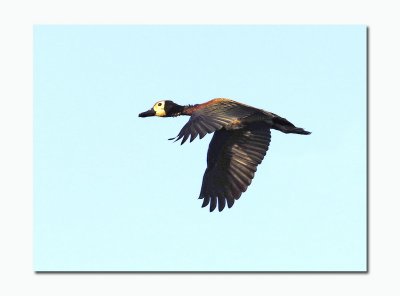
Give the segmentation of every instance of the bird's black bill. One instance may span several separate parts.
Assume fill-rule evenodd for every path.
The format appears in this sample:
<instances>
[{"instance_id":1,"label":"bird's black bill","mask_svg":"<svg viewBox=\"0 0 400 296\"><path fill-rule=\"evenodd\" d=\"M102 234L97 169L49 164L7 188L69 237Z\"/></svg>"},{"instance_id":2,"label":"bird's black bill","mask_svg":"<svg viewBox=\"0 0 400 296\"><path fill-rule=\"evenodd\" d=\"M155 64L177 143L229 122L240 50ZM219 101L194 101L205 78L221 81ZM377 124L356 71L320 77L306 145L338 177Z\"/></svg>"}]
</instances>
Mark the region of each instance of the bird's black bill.
<instances>
[{"instance_id":1,"label":"bird's black bill","mask_svg":"<svg viewBox=\"0 0 400 296\"><path fill-rule=\"evenodd\" d=\"M152 109L149 110L144 112L143 112L139 114L139 117L146 117L155 116L156 114L156 112Z\"/></svg>"}]
</instances>

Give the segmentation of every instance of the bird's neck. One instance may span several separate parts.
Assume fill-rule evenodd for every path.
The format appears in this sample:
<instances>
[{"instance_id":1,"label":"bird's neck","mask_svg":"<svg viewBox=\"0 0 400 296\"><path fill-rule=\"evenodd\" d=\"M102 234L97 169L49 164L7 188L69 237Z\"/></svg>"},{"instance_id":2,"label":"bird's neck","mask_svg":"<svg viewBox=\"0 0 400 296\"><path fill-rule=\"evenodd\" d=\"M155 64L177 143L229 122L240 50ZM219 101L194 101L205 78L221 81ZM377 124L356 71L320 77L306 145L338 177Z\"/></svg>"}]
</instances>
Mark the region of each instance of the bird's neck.
<instances>
[{"instance_id":1,"label":"bird's neck","mask_svg":"<svg viewBox=\"0 0 400 296\"><path fill-rule=\"evenodd\" d=\"M192 115L194 111L196 111L198 106L200 105L197 104L195 105L187 105L183 106L183 108L181 114L182 115L186 115L190 116Z\"/></svg>"},{"instance_id":2,"label":"bird's neck","mask_svg":"<svg viewBox=\"0 0 400 296\"><path fill-rule=\"evenodd\" d=\"M196 111L199 105L198 104L194 105L186 105L182 106L175 103L173 103L165 107L168 109L166 109L168 116L173 117L184 115L186 115L191 116L194 111Z\"/></svg>"}]
</instances>

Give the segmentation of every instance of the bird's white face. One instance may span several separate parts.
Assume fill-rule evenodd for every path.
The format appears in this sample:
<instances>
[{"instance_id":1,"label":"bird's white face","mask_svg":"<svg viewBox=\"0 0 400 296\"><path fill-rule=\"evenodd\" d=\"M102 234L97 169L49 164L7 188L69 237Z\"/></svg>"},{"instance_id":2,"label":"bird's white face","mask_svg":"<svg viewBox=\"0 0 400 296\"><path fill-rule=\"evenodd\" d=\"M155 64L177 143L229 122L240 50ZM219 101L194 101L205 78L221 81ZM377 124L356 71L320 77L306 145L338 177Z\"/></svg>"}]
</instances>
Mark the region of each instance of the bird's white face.
<instances>
[{"instance_id":1,"label":"bird's white face","mask_svg":"<svg viewBox=\"0 0 400 296\"><path fill-rule=\"evenodd\" d=\"M164 117L166 116L165 105L165 101L158 101L158 103L157 101L153 107L154 112L155 110L155 115L160 117Z\"/></svg>"}]
</instances>

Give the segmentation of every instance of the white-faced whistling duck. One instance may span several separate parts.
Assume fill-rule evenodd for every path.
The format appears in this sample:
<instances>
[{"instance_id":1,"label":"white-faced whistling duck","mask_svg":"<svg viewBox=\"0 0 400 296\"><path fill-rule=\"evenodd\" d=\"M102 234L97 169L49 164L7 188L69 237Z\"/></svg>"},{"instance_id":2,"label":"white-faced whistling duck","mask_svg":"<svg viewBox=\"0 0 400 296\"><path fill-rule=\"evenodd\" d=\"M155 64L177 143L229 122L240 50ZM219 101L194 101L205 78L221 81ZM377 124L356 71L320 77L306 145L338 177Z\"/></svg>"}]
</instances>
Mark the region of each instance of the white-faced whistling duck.
<instances>
[{"instance_id":1,"label":"white-faced whistling duck","mask_svg":"<svg viewBox=\"0 0 400 296\"><path fill-rule=\"evenodd\" d=\"M218 203L218 210L222 211L226 205L230 208L251 183L258 166L262 161L268 149L271 137L270 129L275 129L285 133L307 135L311 133L295 126L287 120L273 113L252 107L229 99L217 98L201 104L182 106L177 104L170 100L159 101L149 110L139 114L139 117L157 116L162 117L173 117L181 115L187 115L191 117L175 138L168 139L177 141L182 139L181 145L190 137L190 143L199 135L200 140L208 133L214 133L209 146L207 157L207 167L204 175L199 199L203 199L202 208L210 204L210 211L214 210Z\"/></svg>"}]
</instances>

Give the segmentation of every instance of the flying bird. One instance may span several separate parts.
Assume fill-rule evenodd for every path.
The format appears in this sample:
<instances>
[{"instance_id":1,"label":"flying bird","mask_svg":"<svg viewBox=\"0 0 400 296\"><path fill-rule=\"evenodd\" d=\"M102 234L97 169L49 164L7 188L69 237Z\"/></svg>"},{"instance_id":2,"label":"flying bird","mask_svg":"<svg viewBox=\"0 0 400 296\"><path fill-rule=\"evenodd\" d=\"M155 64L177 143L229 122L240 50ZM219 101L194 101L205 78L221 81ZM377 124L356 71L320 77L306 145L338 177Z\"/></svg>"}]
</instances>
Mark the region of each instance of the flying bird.
<instances>
[{"instance_id":1,"label":"flying bird","mask_svg":"<svg viewBox=\"0 0 400 296\"><path fill-rule=\"evenodd\" d=\"M258 166L262 161L268 149L271 138L271 128L286 133L306 135L311 133L301 128L297 127L287 120L273 113L247 105L225 98L217 98L201 104L181 106L170 100L157 101L150 110L140 113L139 117L157 116L162 117L173 117L187 114L190 118L176 137L169 139L177 141L182 139L181 145L189 139L191 143L198 135L201 140L207 133L214 133L210 143L207 155L207 167L204 174L199 199L203 199L202 207L210 206L210 212L214 211L218 203L218 210L222 211L226 204L230 209L251 183Z\"/></svg>"}]
</instances>

